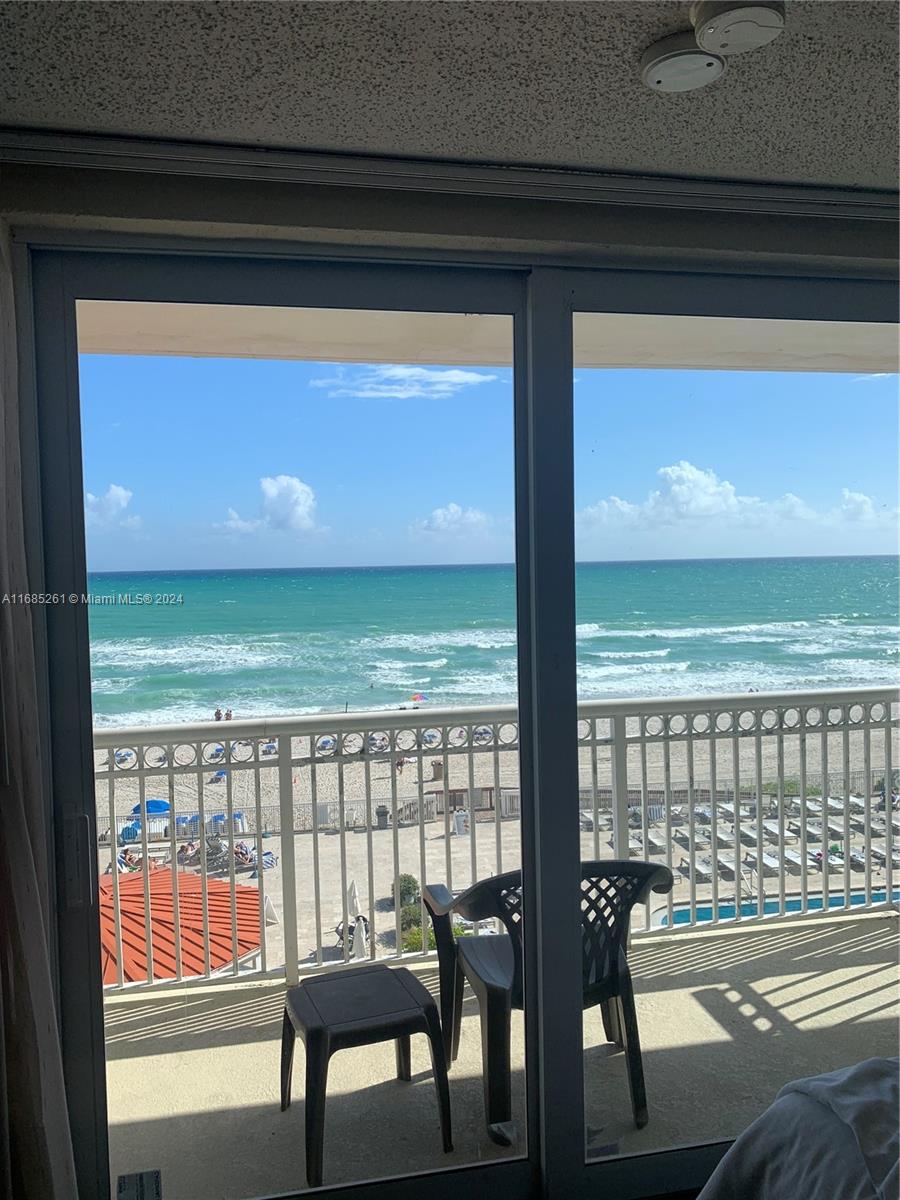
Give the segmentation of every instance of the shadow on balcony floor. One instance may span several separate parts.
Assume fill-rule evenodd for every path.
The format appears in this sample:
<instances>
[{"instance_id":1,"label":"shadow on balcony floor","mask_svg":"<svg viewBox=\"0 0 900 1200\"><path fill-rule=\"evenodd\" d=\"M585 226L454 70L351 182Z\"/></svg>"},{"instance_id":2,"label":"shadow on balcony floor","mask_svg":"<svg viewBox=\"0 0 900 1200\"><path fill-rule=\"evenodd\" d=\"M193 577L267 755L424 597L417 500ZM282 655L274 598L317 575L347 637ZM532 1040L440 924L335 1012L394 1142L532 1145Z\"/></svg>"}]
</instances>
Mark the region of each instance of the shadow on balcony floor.
<instances>
[{"instance_id":1,"label":"shadow on balcony floor","mask_svg":"<svg viewBox=\"0 0 900 1200\"><path fill-rule=\"evenodd\" d=\"M604 1042L598 1009L585 1013L586 1121L589 1154L631 1153L733 1136L762 1110L786 1081L879 1054L896 1052L896 917L874 915L814 920L766 928L726 929L635 943L632 956L650 1109L649 1126L639 1131L632 1127L623 1055ZM278 1060L284 984L264 983L115 997L106 1004L112 1172L161 1167L166 1200L216 1200L274 1193L304 1185L302 1051L298 1047L293 1107L283 1115L278 1109ZM413 1082L397 1083L391 1044L342 1052L332 1060L326 1121L325 1182L336 1183L460 1165L508 1154L487 1139L483 1122L479 1027L474 1002L467 999L459 1059L451 1073L455 1152L443 1156L425 1038L413 1038ZM513 1014L514 1116L524 1126L521 1014ZM427 963L417 973L436 992L436 970Z\"/></svg>"}]
</instances>

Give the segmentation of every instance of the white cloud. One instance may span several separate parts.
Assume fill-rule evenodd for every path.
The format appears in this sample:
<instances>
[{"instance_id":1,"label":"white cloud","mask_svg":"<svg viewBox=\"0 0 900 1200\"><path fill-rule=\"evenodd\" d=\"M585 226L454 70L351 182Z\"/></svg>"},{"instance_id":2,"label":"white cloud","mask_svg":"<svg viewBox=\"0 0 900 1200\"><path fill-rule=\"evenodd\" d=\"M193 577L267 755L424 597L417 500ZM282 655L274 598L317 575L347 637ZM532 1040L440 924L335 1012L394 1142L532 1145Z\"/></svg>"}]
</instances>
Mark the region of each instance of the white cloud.
<instances>
[{"instance_id":1,"label":"white cloud","mask_svg":"<svg viewBox=\"0 0 900 1200\"><path fill-rule=\"evenodd\" d=\"M339 366L334 376L310 380L310 386L326 390L330 398L346 397L366 399L410 399L414 398L439 399L452 397L464 389L494 381L498 376L457 368L426 367L411 365L374 365L350 370Z\"/></svg>"},{"instance_id":2,"label":"white cloud","mask_svg":"<svg viewBox=\"0 0 900 1200\"><path fill-rule=\"evenodd\" d=\"M300 533L313 531L316 527L315 519L316 499L312 488L295 476L282 475L260 478L261 500L261 517L245 519L233 508L228 508L228 518L220 528L232 533L247 534L266 529Z\"/></svg>"},{"instance_id":3,"label":"white cloud","mask_svg":"<svg viewBox=\"0 0 900 1200\"><path fill-rule=\"evenodd\" d=\"M876 509L872 498L862 493L842 488L842 501L838 511L843 518L849 521L870 523L878 519L881 515Z\"/></svg>"},{"instance_id":4,"label":"white cloud","mask_svg":"<svg viewBox=\"0 0 900 1200\"><path fill-rule=\"evenodd\" d=\"M126 512L133 497L132 491L118 484L110 484L105 494L98 496L88 491L85 495L85 523L88 528L118 528L135 530L140 527L141 517Z\"/></svg>"},{"instance_id":5,"label":"white cloud","mask_svg":"<svg viewBox=\"0 0 900 1200\"><path fill-rule=\"evenodd\" d=\"M879 373L872 373L856 376L852 378L851 382L866 382L889 378L891 373L885 372Z\"/></svg>"},{"instance_id":6,"label":"white cloud","mask_svg":"<svg viewBox=\"0 0 900 1200\"><path fill-rule=\"evenodd\" d=\"M829 510L816 510L795 494L788 492L773 500L765 500L757 496L739 494L733 484L718 477L714 470L699 468L684 459L657 471L663 486L650 492L643 502L634 503L613 495L581 510L577 518L579 531L583 534L603 529L616 530L649 531L678 526L688 529L714 524L716 528L776 528L787 523L833 527L847 522L887 525L897 521L897 511L884 506L879 508L874 500L865 494L842 489L842 504Z\"/></svg>"},{"instance_id":7,"label":"white cloud","mask_svg":"<svg viewBox=\"0 0 900 1200\"><path fill-rule=\"evenodd\" d=\"M412 533L429 536L435 535L449 537L481 535L488 531L491 523L487 514L475 508L465 508L454 502L450 502L447 506L435 508L428 517L416 521L411 528Z\"/></svg>"}]
</instances>

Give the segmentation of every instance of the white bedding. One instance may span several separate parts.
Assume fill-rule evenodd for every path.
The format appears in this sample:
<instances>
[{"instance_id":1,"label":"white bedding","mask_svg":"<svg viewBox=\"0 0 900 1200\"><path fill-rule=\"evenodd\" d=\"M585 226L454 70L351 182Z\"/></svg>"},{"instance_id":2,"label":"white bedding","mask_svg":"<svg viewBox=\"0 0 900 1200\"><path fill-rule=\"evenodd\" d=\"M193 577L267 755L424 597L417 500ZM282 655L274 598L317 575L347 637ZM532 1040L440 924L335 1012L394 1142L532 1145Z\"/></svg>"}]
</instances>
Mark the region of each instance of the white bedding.
<instances>
[{"instance_id":1,"label":"white bedding","mask_svg":"<svg viewBox=\"0 0 900 1200\"><path fill-rule=\"evenodd\" d=\"M697 1200L898 1200L900 1185L898 1125L900 1059L875 1058L828 1074L794 1081L782 1088L773 1104L736 1140L711 1177Z\"/></svg>"}]
</instances>

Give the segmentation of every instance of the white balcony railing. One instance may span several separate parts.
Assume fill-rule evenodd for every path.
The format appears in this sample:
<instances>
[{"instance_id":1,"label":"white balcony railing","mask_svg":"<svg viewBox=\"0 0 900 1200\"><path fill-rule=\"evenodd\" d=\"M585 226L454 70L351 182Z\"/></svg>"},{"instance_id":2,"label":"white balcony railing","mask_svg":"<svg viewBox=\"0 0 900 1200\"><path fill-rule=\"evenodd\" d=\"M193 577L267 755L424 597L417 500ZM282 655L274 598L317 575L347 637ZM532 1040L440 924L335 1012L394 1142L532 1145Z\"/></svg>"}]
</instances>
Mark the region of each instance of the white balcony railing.
<instances>
[{"instance_id":1,"label":"white balcony railing","mask_svg":"<svg viewBox=\"0 0 900 1200\"><path fill-rule=\"evenodd\" d=\"M414 709L96 732L95 763L104 930L108 951L106 982L112 987L283 972L293 982L304 969L427 950L428 921L418 889L427 880L460 890L479 878L521 865L517 711L514 707ZM891 802L898 758L898 690L886 687L839 691L581 703L577 735L579 798L551 795L540 799L558 809L560 820L580 822L583 857L644 857L671 865L677 884L669 898L656 898L633 921L633 936L662 936L708 924L782 919L894 902L894 864L900 852L900 816ZM368 938L343 936L360 913L368 920Z\"/></svg>"}]
</instances>

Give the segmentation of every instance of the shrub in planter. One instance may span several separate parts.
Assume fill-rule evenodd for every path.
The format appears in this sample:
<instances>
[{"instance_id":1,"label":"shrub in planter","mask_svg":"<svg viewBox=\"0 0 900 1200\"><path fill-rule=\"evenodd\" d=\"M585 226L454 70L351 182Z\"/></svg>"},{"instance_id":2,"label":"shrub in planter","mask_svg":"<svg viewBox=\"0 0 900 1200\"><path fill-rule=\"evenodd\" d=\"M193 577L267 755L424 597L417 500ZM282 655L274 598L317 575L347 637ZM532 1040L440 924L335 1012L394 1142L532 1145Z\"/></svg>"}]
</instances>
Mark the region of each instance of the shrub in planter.
<instances>
[{"instance_id":1,"label":"shrub in planter","mask_svg":"<svg viewBox=\"0 0 900 1200\"><path fill-rule=\"evenodd\" d=\"M404 933L412 929L421 927L421 906L417 903L411 903L402 905L400 916L401 918L401 931Z\"/></svg>"},{"instance_id":2,"label":"shrub in planter","mask_svg":"<svg viewBox=\"0 0 900 1200\"><path fill-rule=\"evenodd\" d=\"M392 886L392 897L395 908L398 903L398 891L400 907L417 903L420 897L419 884L415 876L411 874L405 873L399 876Z\"/></svg>"},{"instance_id":3,"label":"shrub in planter","mask_svg":"<svg viewBox=\"0 0 900 1200\"><path fill-rule=\"evenodd\" d=\"M402 948L404 952L421 952L423 947L422 930L420 926L411 928L403 934L402 941ZM426 948L429 950L436 950L436 942L433 928L430 925L427 932L427 943Z\"/></svg>"}]
</instances>

